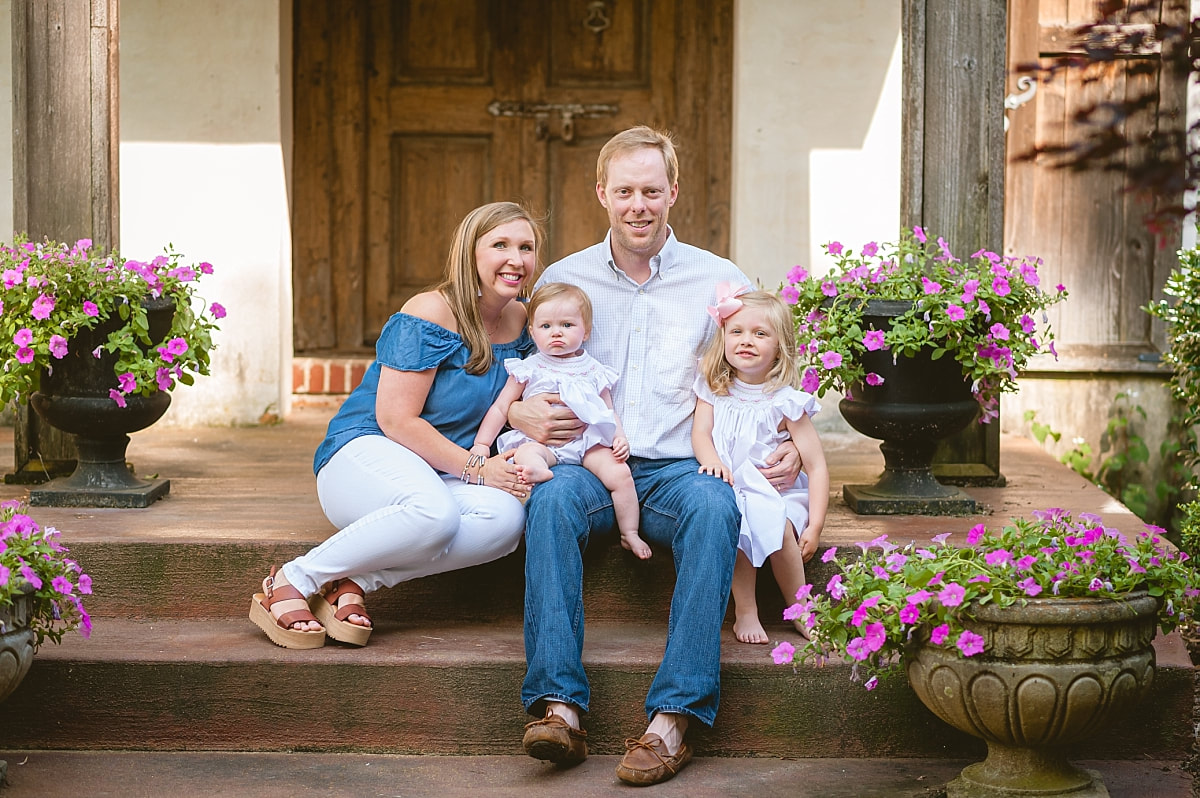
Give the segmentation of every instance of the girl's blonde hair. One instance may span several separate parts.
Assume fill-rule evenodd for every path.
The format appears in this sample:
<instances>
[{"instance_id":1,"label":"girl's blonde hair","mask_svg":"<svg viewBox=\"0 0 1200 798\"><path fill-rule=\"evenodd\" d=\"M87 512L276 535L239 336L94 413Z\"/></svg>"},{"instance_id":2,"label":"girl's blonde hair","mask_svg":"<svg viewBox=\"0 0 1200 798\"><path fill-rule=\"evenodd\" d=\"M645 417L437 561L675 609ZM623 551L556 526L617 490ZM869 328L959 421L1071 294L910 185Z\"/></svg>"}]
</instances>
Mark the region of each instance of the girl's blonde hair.
<instances>
[{"instance_id":1,"label":"girl's blonde hair","mask_svg":"<svg viewBox=\"0 0 1200 798\"><path fill-rule=\"evenodd\" d=\"M764 389L773 392L785 387L798 387L799 371L796 365L796 342L793 316L789 309L777 295L764 291L753 291L737 296L745 308L765 309L767 320L778 340L778 344L775 361L768 373ZM713 393L717 395L728 395L730 386L734 380L735 370L725 359L725 325L720 325L700 359L700 370Z\"/></svg>"},{"instance_id":2,"label":"girl's blonde hair","mask_svg":"<svg viewBox=\"0 0 1200 798\"><path fill-rule=\"evenodd\" d=\"M592 307L589 297L582 289L574 285L558 282L544 283L535 290L527 306L529 324L532 328L537 309L542 305L553 300L569 297L577 302L585 331L589 336L592 328Z\"/></svg>"},{"instance_id":3,"label":"girl's blonde hair","mask_svg":"<svg viewBox=\"0 0 1200 798\"><path fill-rule=\"evenodd\" d=\"M490 339L479 312L478 306L481 284L475 254L476 245L482 237L495 228L513 221L522 220L530 223L535 239L535 255L540 255L543 237L542 229L530 212L516 203L508 202L495 202L475 208L460 222L454 233L442 282L434 287L445 299L454 316L460 334L471 353L465 368L467 373L477 375L485 373L492 367L494 361ZM526 297L537 276L538 263L535 259L535 273L528 276L521 293Z\"/></svg>"}]
</instances>

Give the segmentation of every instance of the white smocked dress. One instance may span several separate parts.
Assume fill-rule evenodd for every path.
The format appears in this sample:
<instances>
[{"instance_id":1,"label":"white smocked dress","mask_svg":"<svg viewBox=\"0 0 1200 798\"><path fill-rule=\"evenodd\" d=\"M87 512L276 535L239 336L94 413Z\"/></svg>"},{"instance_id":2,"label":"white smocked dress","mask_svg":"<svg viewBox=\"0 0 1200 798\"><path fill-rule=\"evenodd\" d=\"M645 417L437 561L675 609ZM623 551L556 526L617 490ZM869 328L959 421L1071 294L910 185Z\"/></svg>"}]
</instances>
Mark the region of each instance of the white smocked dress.
<instances>
[{"instance_id":1,"label":"white smocked dress","mask_svg":"<svg viewBox=\"0 0 1200 798\"><path fill-rule=\"evenodd\" d=\"M559 447L549 447L560 464L580 464L585 453L594 446L611 446L616 432L615 414L604 402L601 392L612 387L618 378L617 372L601 363L585 351L576 357L559 358L537 352L524 359L511 358L504 361L504 367L513 378L524 384L523 398L545 393L557 393L565 405L572 410L579 419L588 425L580 437ZM497 443L500 452L512 449L532 440L516 429L501 435Z\"/></svg>"},{"instance_id":2,"label":"white smocked dress","mask_svg":"<svg viewBox=\"0 0 1200 798\"><path fill-rule=\"evenodd\" d=\"M765 460L789 435L786 428L779 429L784 418L794 420L820 412L820 406L813 395L788 387L767 394L761 387L734 380L727 396L714 395L702 375L695 380L694 391L699 398L711 404L714 411L713 442L722 462L732 470L737 503L742 515L738 547L757 569L769 555L781 548L787 520L791 520L798 535L807 527L809 515L808 476L802 470L793 486L777 492L757 468L765 465Z\"/></svg>"}]
</instances>

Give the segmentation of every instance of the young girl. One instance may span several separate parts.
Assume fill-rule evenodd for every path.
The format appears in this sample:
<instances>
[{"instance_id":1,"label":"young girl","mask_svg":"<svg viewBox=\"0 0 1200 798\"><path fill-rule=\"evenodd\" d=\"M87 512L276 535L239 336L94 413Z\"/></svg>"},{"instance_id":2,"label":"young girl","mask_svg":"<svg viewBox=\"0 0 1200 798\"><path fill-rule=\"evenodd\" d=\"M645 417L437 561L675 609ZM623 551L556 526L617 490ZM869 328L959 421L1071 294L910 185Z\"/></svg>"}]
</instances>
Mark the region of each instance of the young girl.
<instances>
[{"instance_id":1,"label":"young girl","mask_svg":"<svg viewBox=\"0 0 1200 798\"><path fill-rule=\"evenodd\" d=\"M702 357L694 389L698 398L692 434L693 447L702 472L721 478L734 487L742 519L732 586L735 613L734 634L741 643L768 643L768 637L758 617L755 592L756 570L767 557L786 601L791 602L805 582L804 564L815 553L827 512L829 477L819 437L809 417L821 409L812 395L796 390L795 335L790 311L777 296L763 291L735 290L727 283L717 285L717 305L708 309L718 322L718 331ZM804 468L793 485L777 491L758 470L768 455L789 437L795 444ZM806 627L797 619L796 630L807 637Z\"/></svg>"},{"instance_id":2,"label":"young girl","mask_svg":"<svg viewBox=\"0 0 1200 798\"><path fill-rule=\"evenodd\" d=\"M612 495L622 546L643 560L651 557L651 550L639 535L640 512L635 486L627 463L629 447L620 423L613 410L610 389L620 375L585 352L582 347L591 333L592 307L587 295L578 287L563 283L546 283L536 290L528 305L529 331L539 351L524 360L509 358L503 363L510 377L481 424L472 452L485 453L505 423L511 403L526 396L555 393L587 426L580 438L552 449L514 430L501 435L497 446L504 452L516 446L515 461L522 480L533 485L553 478L550 468L557 464L581 464L599 478Z\"/></svg>"}]
</instances>

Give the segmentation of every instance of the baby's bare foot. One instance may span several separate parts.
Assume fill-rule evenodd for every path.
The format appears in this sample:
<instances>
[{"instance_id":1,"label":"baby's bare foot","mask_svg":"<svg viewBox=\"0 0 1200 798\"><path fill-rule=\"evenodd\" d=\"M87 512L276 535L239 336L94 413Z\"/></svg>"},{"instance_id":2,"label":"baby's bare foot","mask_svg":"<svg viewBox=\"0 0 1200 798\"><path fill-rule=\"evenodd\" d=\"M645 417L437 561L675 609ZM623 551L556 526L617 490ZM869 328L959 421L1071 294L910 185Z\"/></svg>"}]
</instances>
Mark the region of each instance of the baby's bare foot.
<instances>
[{"instance_id":1,"label":"baby's bare foot","mask_svg":"<svg viewBox=\"0 0 1200 798\"><path fill-rule=\"evenodd\" d=\"M517 465L516 469L519 479L526 484L537 484L548 481L553 478L553 472L547 467L543 467L528 465Z\"/></svg>"},{"instance_id":2,"label":"baby's bare foot","mask_svg":"<svg viewBox=\"0 0 1200 798\"><path fill-rule=\"evenodd\" d=\"M640 559L644 560L650 558L652 553L650 548L639 535L637 531L630 531L621 534L621 545L626 549L631 551Z\"/></svg>"},{"instance_id":3,"label":"baby's bare foot","mask_svg":"<svg viewBox=\"0 0 1200 798\"><path fill-rule=\"evenodd\" d=\"M757 616L757 612L745 615L735 615L734 629L735 637L739 642L753 644L768 644L769 639Z\"/></svg>"}]
</instances>

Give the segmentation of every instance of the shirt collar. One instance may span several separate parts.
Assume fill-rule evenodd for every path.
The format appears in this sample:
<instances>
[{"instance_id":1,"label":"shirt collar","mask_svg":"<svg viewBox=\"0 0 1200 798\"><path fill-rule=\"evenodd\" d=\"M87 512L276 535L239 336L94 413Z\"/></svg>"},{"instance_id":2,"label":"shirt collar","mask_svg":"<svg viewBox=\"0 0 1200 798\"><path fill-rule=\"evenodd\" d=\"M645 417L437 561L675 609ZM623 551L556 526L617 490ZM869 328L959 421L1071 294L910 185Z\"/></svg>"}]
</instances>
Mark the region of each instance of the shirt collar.
<instances>
[{"instance_id":1,"label":"shirt collar","mask_svg":"<svg viewBox=\"0 0 1200 798\"><path fill-rule=\"evenodd\" d=\"M678 242L672 228L668 224L668 236L661 249L650 261L651 279L670 269L678 260ZM611 239L612 233L611 228L607 233L603 243L607 264L614 275L622 272L615 263L611 248Z\"/></svg>"}]
</instances>

